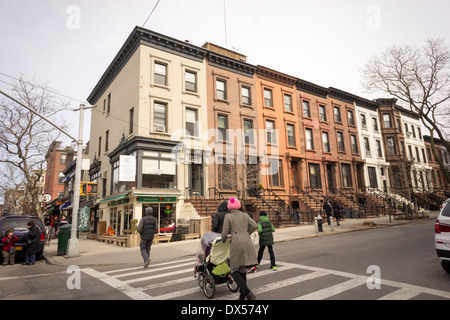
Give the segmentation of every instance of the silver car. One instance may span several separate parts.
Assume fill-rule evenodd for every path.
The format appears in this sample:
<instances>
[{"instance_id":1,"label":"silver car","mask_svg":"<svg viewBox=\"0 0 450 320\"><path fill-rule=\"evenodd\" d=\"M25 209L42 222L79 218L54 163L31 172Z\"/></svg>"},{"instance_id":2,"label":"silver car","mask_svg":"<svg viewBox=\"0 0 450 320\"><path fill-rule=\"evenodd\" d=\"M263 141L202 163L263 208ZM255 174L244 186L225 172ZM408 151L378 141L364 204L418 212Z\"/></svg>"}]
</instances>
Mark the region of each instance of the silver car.
<instances>
[{"instance_id":1,"label":"silver car","mask_svg":"<svg viewBox=\"0 0 450 320\"><path fill-rule=\"evenodd\" d=\"M443 204L439 215L435 224L435 245L437 254L441 264L443 268L446 272L450 273L450 199L447 199Z\"/></svg>"}]
</instances>

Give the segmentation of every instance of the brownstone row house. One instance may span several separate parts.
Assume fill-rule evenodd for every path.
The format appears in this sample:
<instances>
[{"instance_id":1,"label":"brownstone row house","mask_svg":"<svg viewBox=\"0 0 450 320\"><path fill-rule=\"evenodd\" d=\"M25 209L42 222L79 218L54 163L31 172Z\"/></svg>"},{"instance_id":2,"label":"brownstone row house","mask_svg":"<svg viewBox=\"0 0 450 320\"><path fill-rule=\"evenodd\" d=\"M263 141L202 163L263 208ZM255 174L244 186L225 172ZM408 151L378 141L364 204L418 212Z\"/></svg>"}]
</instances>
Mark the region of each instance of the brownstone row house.
<instances>
[{"instance_id":1,"label":"brownstone row house","mask_svg":"<svg viewBox=\"0 0 450 320\"><path fill-rule=\"evenodd\" d=\"M145 207L153 206L161 227L174 219L178 225L189 225L189 220L214 213L218 202L233 196L241 197L245 209L252 213L264 210L275 216L277 212L292 222L295 209L311 214L304 221L309 221L313 213L317 213L327 196L348 207L357 208L360 199L369 192L378 197L387 197L391 187L400 183L391 177L400 173L389 169L387 164L401 163L405 139L402 129L402 111L393 100L385 99L371 101L332 87L326 88L264 66L248 64L245 55L208 43L200 47L136 26L89 96L87 101L98 106L92 113L89 155L91 181L98 181L100 193L93 199L92 213L118 234L126 233L131 218L139 220ZM372 142L368 133L360 135L361 129L366 129L368 121L372 120L377 139ZM421 148L422 139L409 142ZM372 161L367 155L375 155Z\"/></svg>"}]
</instances>

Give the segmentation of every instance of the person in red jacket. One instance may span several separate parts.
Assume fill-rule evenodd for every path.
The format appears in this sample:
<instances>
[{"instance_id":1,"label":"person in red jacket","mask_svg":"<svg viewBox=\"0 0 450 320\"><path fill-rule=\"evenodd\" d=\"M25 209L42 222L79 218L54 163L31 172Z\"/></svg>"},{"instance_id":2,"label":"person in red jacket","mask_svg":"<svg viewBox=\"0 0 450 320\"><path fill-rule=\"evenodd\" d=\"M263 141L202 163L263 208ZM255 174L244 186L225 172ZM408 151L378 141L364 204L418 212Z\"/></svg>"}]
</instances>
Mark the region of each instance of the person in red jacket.
<instances>
[{"instance_id":1,"label":"person in red jacket","mask_svg":"<svg viewBox=\"0 0 450 320\"><path fill-rule=\"evenodd\" d=\"M15 252L15 244L17 240L18 240L16 236L14 236L14 230L11 228L5 231L5 235L3 239L2 240L3 245L3 249L2 253L4 258L3 265L12 264L13 266L14 262Z\"/></svg>"}]
</instances>

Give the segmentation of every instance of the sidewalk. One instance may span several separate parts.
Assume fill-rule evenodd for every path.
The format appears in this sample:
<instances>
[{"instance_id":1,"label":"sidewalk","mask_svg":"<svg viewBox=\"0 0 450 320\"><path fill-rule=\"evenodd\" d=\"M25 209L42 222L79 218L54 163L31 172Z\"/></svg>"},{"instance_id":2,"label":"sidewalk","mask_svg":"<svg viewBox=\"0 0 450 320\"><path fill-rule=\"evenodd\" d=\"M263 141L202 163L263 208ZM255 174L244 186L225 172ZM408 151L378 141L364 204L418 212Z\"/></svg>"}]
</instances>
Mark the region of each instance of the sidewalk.
<instances>
[{"instance_id":1,"label":"sidewalk","mask_svg":"<svg viewBox=\"0 0 450 320\"><path fill-rule=\"evenodd\" d=\"M79 248L80 254L78 257L68 258L62 255L57 255L57 239L53 239L51 244L44 249L44 258L48 264L65 266L74 265L81 267L105 265L136 264L138 265L143 263L140 253L139 247L131 248L127 248L92 240L86 239L86 235L81 235L79 242ZM390 221L389 216L370 218L348 219L342 220L339 227L334 222L334 231L331 230L331 226L327 225L325 217L322 232L316 233L314 224L307 225L307 224L293 227L277 228L274 234L274 239L276 243L287 241L332 235L343 233L376 228L394 226L429 219L436 219L440 211L432 211L428 213L429 217L415 220L394 220L393 216ZM165 261L187 256L193 256L201 253L200 239L196 239L165 243L153 244L151 250L152 263L160 261Z\"/></svg>"}]
</instances>

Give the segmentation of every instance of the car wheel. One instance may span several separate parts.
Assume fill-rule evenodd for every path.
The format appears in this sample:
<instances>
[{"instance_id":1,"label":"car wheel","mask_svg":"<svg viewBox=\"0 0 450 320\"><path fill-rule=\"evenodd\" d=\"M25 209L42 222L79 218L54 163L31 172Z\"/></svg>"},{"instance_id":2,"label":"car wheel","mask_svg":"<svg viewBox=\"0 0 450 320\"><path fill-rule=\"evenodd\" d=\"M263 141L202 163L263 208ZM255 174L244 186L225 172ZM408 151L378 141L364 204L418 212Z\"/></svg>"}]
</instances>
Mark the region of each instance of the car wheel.
<instances>
[{"instance_id":1,"label":"car wheel","mask_svg":"<svg viewBox=\"0 0 450 320\"><path fill-rule=\"evenodd\" d=\"M450 262L444 261L442 261L441 264L442 268L448 273L450 273Z\"/></svg>"}]
</instances>

